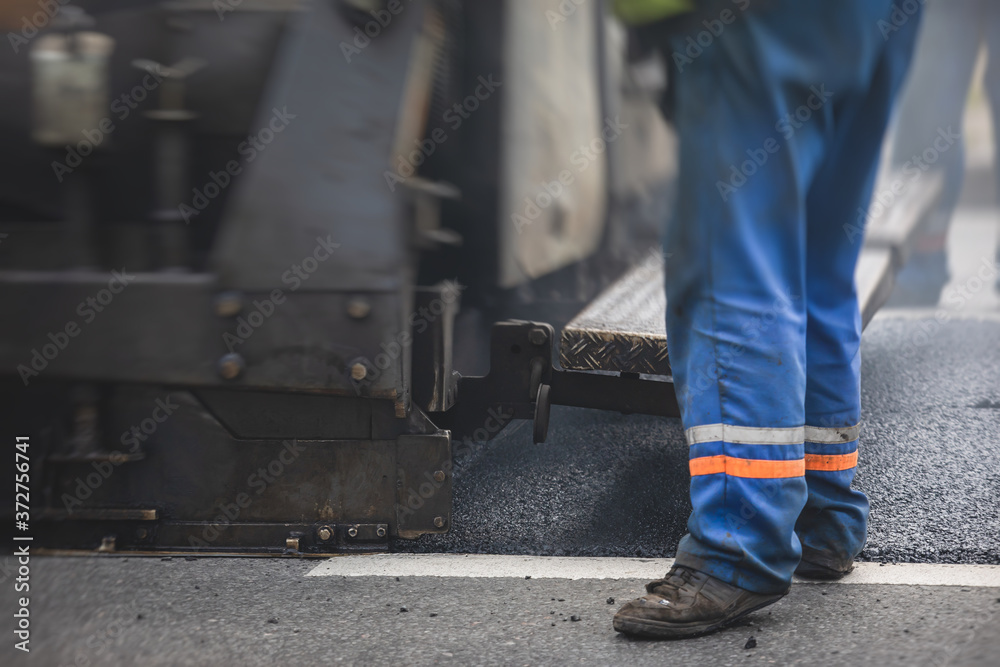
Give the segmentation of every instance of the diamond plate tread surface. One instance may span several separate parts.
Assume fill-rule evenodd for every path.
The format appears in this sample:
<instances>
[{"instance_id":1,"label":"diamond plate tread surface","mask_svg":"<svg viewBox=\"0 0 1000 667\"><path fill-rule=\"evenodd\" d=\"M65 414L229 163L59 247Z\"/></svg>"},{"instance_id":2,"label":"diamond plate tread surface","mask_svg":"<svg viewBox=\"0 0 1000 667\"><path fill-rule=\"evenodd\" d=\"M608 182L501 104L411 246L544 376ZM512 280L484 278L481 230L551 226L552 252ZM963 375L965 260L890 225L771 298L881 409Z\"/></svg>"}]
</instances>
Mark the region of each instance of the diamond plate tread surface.
<instances>
[{"instance_id":1,"label":"diamond plate tread surface","mask_svg":"<svg viewBox=\"0 0 1000 667\"><path fill-rule=\"evenodd\" d=\"M670 375L664 316L666 306L662 260L659 254L654 254L645 262L629 271L563 328L560 345L560 363L564 368L578 370L595 370L664 375Z\"/></svg>"}]
</instances>

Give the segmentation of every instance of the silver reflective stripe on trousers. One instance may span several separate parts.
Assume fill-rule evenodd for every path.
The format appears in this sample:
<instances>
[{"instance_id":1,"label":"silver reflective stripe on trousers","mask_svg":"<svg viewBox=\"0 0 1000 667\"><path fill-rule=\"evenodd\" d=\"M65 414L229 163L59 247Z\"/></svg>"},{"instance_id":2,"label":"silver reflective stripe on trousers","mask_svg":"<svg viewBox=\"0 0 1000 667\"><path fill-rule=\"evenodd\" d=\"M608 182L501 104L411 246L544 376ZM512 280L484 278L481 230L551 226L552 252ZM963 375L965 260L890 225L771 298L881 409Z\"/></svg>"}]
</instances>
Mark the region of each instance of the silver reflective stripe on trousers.
<instances>
[{"instance_id":1,"label":"silver reflective stripe on trousers","mask_svg":"<svg viewBox=\"0 0 1000 667\"><path fill-rule=\"evenodd\" d=\"M820 444L835 444L854 441L859 439L860 429L860 424L848 427L825 427L805 426L805 442Z\"/></svg>"},{"instance_id":2,"label":"silver reflective stripe on trousers","mask_svg":"<svg viewBox=\"0 0 1000 667\"><path fill-rule=\"evenodd\" d=\"M686 430L685 434L689 445L720 441L735 444L764 445L779 445L800 444L806 442L822 444L833 444L858 440L860 431L860 424L848 427L827 427L805 426L781 428L773 427L753 427L722 424L712 424L693 427Z\"/></svg>"}]
</instances>

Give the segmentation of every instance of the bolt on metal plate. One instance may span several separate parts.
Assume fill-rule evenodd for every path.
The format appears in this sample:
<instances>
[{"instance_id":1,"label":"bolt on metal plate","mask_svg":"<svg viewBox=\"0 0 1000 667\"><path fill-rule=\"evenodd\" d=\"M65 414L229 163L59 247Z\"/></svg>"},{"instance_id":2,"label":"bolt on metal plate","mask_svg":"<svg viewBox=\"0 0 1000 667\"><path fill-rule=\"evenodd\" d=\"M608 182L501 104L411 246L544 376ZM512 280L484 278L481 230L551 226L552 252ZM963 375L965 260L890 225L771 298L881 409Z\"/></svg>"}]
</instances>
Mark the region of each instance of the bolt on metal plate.
<instances>
[{"instance_id":1,"label":"bolt on metal plate","mask_svg":"<svg viewBox=\"0 0 1000 667\"><path fill-rule=\"evenodd\" d=\"M346 527L345 533L350 541L375 541L385 539L388 535L388 524L351 524Z\"/></svg>"}]
</instances>

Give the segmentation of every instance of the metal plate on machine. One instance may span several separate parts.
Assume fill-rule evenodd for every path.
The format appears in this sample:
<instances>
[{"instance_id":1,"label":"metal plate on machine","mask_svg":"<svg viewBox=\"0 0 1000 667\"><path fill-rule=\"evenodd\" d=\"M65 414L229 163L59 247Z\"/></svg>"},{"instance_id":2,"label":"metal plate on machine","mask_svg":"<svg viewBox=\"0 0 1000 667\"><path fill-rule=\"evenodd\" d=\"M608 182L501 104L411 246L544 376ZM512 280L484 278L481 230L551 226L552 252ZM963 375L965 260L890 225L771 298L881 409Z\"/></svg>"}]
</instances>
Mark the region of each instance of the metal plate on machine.
<instances>
[{"instance_id":1,"label":"metal plate on machine","mask_svg":"<svg viewBox=\"0 0 1000 667\"><path fill-rule=\"evenodd\" d=\"M500 253L499 284L509 288L546 274L589 256L599 245L605 222L607 144L616 141L623 131L614 118L603 118L598 83L597 6L556 0L510 0L505 3L503 101L501 188L499 231Z\"/></svg>"},{"instance_id":2,"label":"metal plate on machine","mask_svg":"<svg viewBox=\"0 0 1000 667\"><path fill-rule=\"evenodd\" d=\"M443 533L448 531L451 523L452 467L451 440L448 435L404 435L397 438L396 459L398 470L396 485L397 497L396 510L397 532L399 537L413 539L424 533Z\"/></svg>"},{"instance_id":3,"label":"metal plate on machine","mask_svg":"<svg viewBox=\"0 0 1000 667\"><path fill-rule=\"evenodd\" d=\"M52 500L39 520L38 544L48 548L94 549L112 539L103 550L130 551L194 550L198 552L327 553L385 548L391 538L447 532L451 522L451 443L449 434L426 422L392 419L392 403L372 400L367 408L357 398L271 393L205 391L212 409L189 392L159 387L124 386L107 397L114 418L107 423L107 433L121 434L122 443L146 456L95 467L89 458L62 457L61 462L46 461ZM298 431L318 439L292 437ZM399 433L406 428L426 431L421 433ZM351 410L357 410L361 419L348 418Z\"/></svg>"},{"instance_id":4,"label":"metal plate on machine","mask_svg":"<svg viewBox=\"0 0 1000 667\"><path fill-rule=\"evenodd\" d=\"M325 263L300 284L304 291L396 291L407 282L408 231L404 196L387 188L385 174L390 160L395 160L394 143L401 114L420 112L403 106L413 48L421 27L424 3L406 3L387 28L363 48L355 46L356 30L361 33L366 22L356 25L331 2L316 2L292 18L271 70L271 76L251 127L256 131L269 128L279 114L289 122L246 169L228 203L212 259L225 287L265 292L281 286L283 274L313 255L321 242L339 244Z\"/></svg>"},{"instance_id":5,"label":"metal plate on machine","mask_svg":"<svg viewBox=\"0 0 1000 667\"><path fill-rule=\"evenodd\" d=\"M631 270L610 287L563 328L560 347L560 363L564 368L578 370L597 370L665 375L670 374L664 317L666 305L663 270L659 254L654 254L647 261Z\"/></svg>"}]
</instances>

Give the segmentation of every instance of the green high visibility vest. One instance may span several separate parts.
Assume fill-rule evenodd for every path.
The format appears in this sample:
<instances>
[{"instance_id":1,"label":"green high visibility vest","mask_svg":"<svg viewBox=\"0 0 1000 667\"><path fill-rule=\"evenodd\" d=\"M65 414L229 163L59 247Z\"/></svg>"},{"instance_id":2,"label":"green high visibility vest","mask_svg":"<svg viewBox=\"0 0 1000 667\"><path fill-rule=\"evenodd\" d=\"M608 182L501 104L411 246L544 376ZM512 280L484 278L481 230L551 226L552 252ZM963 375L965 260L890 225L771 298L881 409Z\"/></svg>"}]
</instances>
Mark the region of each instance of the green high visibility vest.
<instances>
[{"instance_id":1,"label":"green high visibility vest","mask_svg":"<svg viewBox=\"0 0 1000 667\"><path fill-rule=\"evenodd\" d=\"M614 0L614 8L617 15L626 23L634 25L649 23L675 15L693 10L694 6L693 0Z\"/></svg>"}]
</instances>

